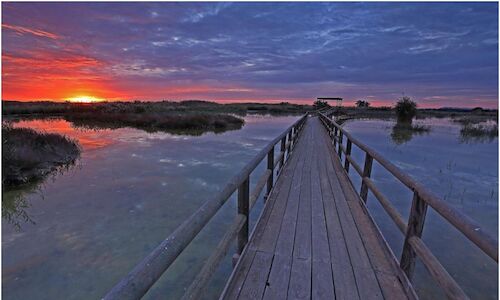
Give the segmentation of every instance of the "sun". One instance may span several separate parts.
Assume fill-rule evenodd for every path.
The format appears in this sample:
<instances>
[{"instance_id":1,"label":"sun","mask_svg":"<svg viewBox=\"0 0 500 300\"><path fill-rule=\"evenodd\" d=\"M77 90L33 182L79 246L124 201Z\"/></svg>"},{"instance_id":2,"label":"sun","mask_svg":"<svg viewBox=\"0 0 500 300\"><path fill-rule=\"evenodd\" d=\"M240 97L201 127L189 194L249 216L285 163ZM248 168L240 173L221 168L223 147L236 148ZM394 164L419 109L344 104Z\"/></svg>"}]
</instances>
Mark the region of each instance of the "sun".
<instances>
[{"instance_id":1,"label":"sun","mask_svg":"<svg viewBox=\"0 0 500 300\"><path fill-rule=\"evenodd\" d=\"M78 96L67 98L66 100L70 102L81 103L92 103L105 101L104 99L91 96L87 96L83 95L82 96Z\"/></svg>"}]
</instances>

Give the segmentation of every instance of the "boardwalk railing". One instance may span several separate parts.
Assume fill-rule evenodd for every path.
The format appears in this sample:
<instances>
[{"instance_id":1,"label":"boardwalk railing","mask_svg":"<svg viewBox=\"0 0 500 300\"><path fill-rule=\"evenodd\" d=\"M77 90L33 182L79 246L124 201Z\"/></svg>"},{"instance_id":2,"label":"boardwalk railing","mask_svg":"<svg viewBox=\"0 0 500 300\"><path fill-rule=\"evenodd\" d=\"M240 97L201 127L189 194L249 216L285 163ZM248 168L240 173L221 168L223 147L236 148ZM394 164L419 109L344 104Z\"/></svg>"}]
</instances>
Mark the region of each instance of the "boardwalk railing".
<instances>
[{"instance_id":1,"label":"boardwalk railing","mask_svg":"<svg viewBox=\"0 0 500 300\"><path fill-rule=\"evenodd\" d=\"M241 254L248 241L249 231L249 213L259 197L265 185L267 185L266 196L270 193L274 183L274 172L277 166L279 173L293 150L307 117L304 115L263 149L236 175L232 178L222 191L207 201L192 215L184 222L167 238L161 243L105 296L104 299L140 299L153 285L227 201L237 189L238 196L238 213L213 253L207 260L195 279L184 295L184 299L195 299L199 298L217 267L229 250L233 240L237 237L237 250L236 259ZM250 192L250 175L255 169L267 156L267 169L257 182L251 194ZM280 143L280 151L278 156L275 160L275 146Z\"/></svg>"},{"instance_id":2,"label":"boardwalk railing","mask_svg":"<svg viewBox=\"0 0 500 300\"><path fill-rule=\"evenodd\" d=\"M379 154L353 137L338 124L319 111L319 117L332 138L332 142L341 162L344 154L344 170L349 173L350 165L361 177L362 181L360 191L360 197L366 203L369 189L405 236L402 254L400 261L400 268L406 273L407 277L411 280L415 266L416 258L418 256L435 281L444 291L449 298L456 299L468 299L466 295L425 244L421 238L427 210L429 206L458 230L490 257L498 263L498 241L492 236L485 232L479 224L450 205L428 190ZM374 159L377 162L413 192L413 199L408 221L406 223L403 218L390 202L375 185L374 181L370 179ZM365 153L365 159L363 168L354 161L351 154L353 144ZM346 139L345 148L342 142Z\"/></svg>"}]
</instances>

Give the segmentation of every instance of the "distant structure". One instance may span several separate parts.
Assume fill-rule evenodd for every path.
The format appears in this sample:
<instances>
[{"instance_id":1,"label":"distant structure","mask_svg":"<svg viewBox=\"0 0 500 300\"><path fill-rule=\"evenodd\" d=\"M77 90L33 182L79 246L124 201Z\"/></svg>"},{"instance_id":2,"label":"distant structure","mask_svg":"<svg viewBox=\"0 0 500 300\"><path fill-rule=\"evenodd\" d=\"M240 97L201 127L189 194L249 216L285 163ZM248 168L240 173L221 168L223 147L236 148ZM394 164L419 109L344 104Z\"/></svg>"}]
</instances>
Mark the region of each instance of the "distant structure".
<instances>
[{"instance_id":1,"label":"distant structure","mask_svg":"<svg viewBox=\"0 0 500 300\"><path fill-rule=\"evenodd\" d=\"M341 107L342 105L343 98L337 97L317 97L317 100L322 101L335 101L336 103L335 107Z\"/></svg>"}]
</instances>

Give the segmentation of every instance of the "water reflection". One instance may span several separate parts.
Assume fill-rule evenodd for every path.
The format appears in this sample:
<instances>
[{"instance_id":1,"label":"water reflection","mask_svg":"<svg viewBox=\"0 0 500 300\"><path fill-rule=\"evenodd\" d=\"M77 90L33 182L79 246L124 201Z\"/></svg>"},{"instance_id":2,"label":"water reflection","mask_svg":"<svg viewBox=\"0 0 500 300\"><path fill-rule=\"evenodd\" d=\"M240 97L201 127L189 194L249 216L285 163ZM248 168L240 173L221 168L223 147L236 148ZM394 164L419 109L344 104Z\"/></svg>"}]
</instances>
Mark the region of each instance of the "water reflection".
<instances>
[{"instance_id":1,"label":"water reflection","mask_svg":"<svg viewBox=\"0 0 500 300\"><path fill-rule=\"evenodd\" d=\"M24 186L22 189L18 189L7 191L2 190L2 219L9 223L16 229L20 230L23 223L36 224L30 216L27 210L31 205L29 200L26 197L27 195L35 193L41 189L38 183L33 183L28 186Z\"/></svg>"},{"instance_id":2,"label":"water reflection","mask_svg":"<svg viewBox=\"0 0 500 300\"><path fill-rule=\"evenodd\" d=\"M428 134L429 130L428 128L420 126L416 126L411 123L398 122L392 127L391 138L393 142L397 145L401 145L410 141L414 136L419 135Z\"/></svg>"}]
</instances>

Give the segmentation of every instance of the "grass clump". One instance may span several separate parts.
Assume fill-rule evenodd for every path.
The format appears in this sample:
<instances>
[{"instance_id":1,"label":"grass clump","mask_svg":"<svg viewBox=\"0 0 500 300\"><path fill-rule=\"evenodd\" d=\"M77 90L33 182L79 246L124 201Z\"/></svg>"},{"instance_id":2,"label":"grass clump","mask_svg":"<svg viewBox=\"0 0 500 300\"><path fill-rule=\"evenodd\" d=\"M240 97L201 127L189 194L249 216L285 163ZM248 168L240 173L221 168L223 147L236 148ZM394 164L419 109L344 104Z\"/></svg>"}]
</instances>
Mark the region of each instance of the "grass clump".
<instances>
[{"instance_id":1,"label":"grass clump","mask_svg":"<svg viewBox=\"0 0 500 300\"><path fill-rule=\"evenodd\" d=\"M461 142L480 142L491 141L498 137L498 125L496 124L493 125L483 124L465 123L462 127L460 131Z\"/></svg>"},{"instance_id":2,"label":"grass clump","mask_svg":"<svg viewBox=\"0 0 500 300\"><path fill-rule=\"evenodd\" d=\"M2 158L2 188L5 189L25 184L42 179L50 173L57 170L60 167L69 165L74 163L79 156L81 149L77 142L62 135L50 133L43 133L27 128L15 128L6 124L2 124L2 145L3 149Z\"/></svg>"}]
</instances>

